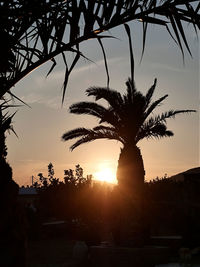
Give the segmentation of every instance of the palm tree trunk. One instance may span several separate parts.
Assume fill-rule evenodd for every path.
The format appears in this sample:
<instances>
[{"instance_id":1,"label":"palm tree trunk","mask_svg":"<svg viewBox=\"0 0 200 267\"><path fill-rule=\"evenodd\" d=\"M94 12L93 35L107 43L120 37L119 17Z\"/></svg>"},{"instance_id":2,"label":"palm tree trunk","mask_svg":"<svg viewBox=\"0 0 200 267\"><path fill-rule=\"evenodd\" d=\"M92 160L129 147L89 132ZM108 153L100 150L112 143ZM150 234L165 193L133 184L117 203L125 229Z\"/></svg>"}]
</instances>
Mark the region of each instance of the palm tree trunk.
<instances>
[{"instance_id":1,"label":"palm tree trunk","mask_svg":"<svg viewBox=\"0 0 200 267\"><path fill-rule=\"evenodd\" d=\"M145 241L144 232L144 223L143 219L144 211L144 178L145 174L142 156L140 150L137 146L130 145L126 145L121 149L121 153L119 157L117 173L118 185L118 217L119 225L117 226L119 235L121 235L117 238L121 241L121 245L129 246L143 246Z\"/></svg>"},{"instance_id":2,"label":"palm tree trunk","mask_svg":"<svg viewBox=\"0 0 200 267\"><path fill-rule=\"evenodd\" d=\"M135 145L130 145L126 144L121 150L120 156L119 157L117 173L118 184L120 188L127 191L127 193L133 194L139 197L142 193L143 192L144 180L145 173L143 161L141 153L139 148Z\"/></svg>"},{"instance_id":3,"label":"palm tree trunk","mask_svg":"<svg viewBox=\"0 0 200 267\"><path fill-rule=\"evenodd\" d=\"M5 161L6 153L5 137L5 132L3 128L2 115L3 117L2 112L2 110L0 106L0 161Z\"/></svg>"}]
</instances>

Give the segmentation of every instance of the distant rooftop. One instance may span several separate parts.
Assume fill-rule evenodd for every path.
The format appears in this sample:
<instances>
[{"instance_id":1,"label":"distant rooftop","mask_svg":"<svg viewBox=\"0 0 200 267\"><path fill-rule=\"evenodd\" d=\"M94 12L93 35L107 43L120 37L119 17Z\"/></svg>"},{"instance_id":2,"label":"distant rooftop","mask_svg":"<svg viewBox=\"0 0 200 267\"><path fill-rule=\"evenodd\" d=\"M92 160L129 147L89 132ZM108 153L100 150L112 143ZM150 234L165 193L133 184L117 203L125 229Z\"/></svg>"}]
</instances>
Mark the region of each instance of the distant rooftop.
<instances>
[{"instance_id":1,"label":"distant rooftop","mask_svg":"<svg viewBox=\"0 0 200 267\"><path fill-rule=\"evenodd\" d=\"M182 181L186 178L184 177L194 177L195 179L198 178L200 179L200 167L194 167L196 168L192 168L188 170L177 174L170 177L172 179L178 181Z\"/></svg>"},{"instance_id":2,"label":"distant rooftop","mask_svg":"<svg viewBox=\"0 0 200 267\"><path fill-rule=\"evenodd\" d=\"M183 174L200 174L200 167L196 167L191 169L190 169L184 172L181 173Z\"/></svg>"}]
</instances>

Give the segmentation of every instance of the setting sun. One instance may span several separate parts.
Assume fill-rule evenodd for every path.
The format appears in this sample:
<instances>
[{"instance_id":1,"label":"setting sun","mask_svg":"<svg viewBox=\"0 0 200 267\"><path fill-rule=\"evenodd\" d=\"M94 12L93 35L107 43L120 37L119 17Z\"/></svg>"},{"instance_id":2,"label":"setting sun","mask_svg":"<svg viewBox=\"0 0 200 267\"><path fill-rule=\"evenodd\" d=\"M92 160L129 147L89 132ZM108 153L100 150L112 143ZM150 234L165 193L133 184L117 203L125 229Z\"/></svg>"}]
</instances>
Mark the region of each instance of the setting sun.
<instances>
[{"instance_id":1,"label":"setting sun","mask_svg":"<svg viewBox=\"0 0 200 267\"><path fill-rule=\"evenodd\" d=\"M117 183L115 172L110 168L106 167L108 168L105 168L100 171L95 173L94 175L94 179L97 180L104 182L113 183Z\"/></svg>"}]
</instances>

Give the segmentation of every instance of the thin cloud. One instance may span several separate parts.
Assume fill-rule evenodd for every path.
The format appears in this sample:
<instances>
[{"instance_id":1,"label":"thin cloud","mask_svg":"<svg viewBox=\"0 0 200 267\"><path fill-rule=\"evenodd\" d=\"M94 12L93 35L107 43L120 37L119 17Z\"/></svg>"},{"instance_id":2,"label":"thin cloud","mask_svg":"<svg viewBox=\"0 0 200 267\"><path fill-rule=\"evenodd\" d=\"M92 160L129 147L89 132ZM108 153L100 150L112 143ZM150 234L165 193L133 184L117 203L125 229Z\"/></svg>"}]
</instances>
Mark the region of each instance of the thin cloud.
<instances>
[{"instance_id":1,"label":"thin cloud","mask_svg":"<svg viewBox=\"0 0 200 267\"><path fill-rule=\"evenodd\" d=\"M92 63L91 63L87 65L82 66L74 69L73 74L76 75L80 73L80 72L84 72L95 68L95 69L101 66L104 66L105 63L103 59L100 60L96 62ZM125 59L122 57L118 57L114 58L108 59L108 65L114 64L115 63L120 62Z\"/></svg>"},{"instance_id":2,"label":"thin cloud","mask_svg":"<svg viewBox=\"0 0 200 267\"><path fill-rule=\"evenodd\" d=\"M158 69L162 69L167 70L174 72L188 73L189 71L185 68L186 69L173 67L171 66L166 64L156 63L148 63L152 66L151 67Z\"/></svg>"},{"instance_id":3,"label":"thin cloud","mask_svg":"<svg viewBox=\"0 0 200 267\"><path fill-rule=\"evenodd\" d=\"M63 81L64 76L65 74L65 70L63 69L64 70L55 71L46 78L44 75L37 75L34 79L35 84L39 85L39 87L47 86L49 84L51 85L52 82L59 81ZM75 75L95 68L95 69L99 67L104 66L105 63L103 59L100 60L95 62L91 62L88 64L84 64L83 66L75 68L72 70L72 74ZM115 63L121 62L125 59L122 57L115 57L117 58L112 58L107 60L109 65L111 65Z\"/></svg>"},{"instance_id":4,"label":"thin cloud","mask_svg":"<svg viewBox=\"0 0 200 267\"><path fill-rule=\"evenodd\" d=\"M34 104L36 103L43 104L49 107L56 109L61 107L61 95L58 89L61 89L65 73L65 70L54 71L49 77L46 78L43 74L38 74L34 77L30 88L30 84L28 89L32 91L28 94L25 93L21 96L20 97L25 103L30 104ZM76 77L76 76L84 73L84 72L104 66L104 60L99 60L99 61L85 65L75 68L72 72L73 77ZM108 59L108 63L110 66L117 63L121 63L124 59L121 57L118 57L114 58ZM66 97L65 101L67 101L67 103L69 99ZM74 101L69 101L72 102Z\"/></svg>"}]
</instances>

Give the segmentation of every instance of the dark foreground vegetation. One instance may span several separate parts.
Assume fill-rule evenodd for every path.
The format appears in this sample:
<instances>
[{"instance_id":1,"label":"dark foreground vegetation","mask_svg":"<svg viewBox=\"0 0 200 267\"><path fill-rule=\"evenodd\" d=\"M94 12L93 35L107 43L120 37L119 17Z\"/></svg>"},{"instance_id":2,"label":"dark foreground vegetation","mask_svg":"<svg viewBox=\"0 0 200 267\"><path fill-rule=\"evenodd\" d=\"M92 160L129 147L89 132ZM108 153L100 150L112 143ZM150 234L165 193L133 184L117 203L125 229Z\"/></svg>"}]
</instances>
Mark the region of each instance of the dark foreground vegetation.
<instances>
[{"instance_id":1,"label":"dark foreground vegetation","mask_svg":"<svg viewBox=\"0 0 200 267\"><path fill-rule=\"evenodd\" d=\"M135 201L126 198L118 186L109 186L108 184L96 183L89 177L83 178L83 170L78 164L75 171L71 170L65 171L65 178L63 182L53 176L53 165L49 165L49 175L47 179L40 174L41 183L34 184L38 193L31 197L27 195L19 195L19 201L25 208L25 218L24 222L27 230L28 242L27 258L30 265L34 263L59 264L63 263L74 264L77 262L73 259L73 249L77 241L84 241L89 248L91 260L87 262L88 266L106 266L105 262L114 253L111 247L118 250L116 259L121 260L128 257L130 262L135 252L134 260L144 260L145 264L140 266L153 266L157 263L168 262L174 260L179 261L179 256L178 252L181 247L187 247L190 252L200 246L200 182L197 175L190 175L181 181L165 177L145 183L145 197L140 211ZM95 251L94 246L102 246L103 244L107 247L106 251ZM198 251L191 259L194 263L199 261ZM103 265L96 265L94 258L99 260ZM165 250L156 250L158 246L164 246ZM122 247L127 247L126 251L121 250ZM116 266L114 263L108 266ZM131 265L119 265L122 266L133 266ZM165 239L166 235L170 238Z\"/></svg>"}]
</instances>

